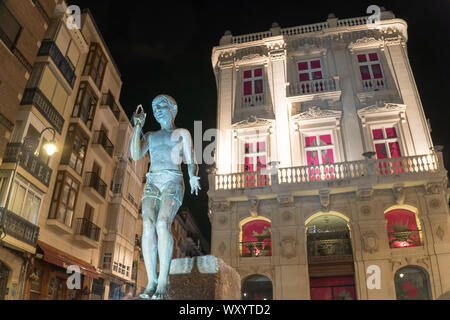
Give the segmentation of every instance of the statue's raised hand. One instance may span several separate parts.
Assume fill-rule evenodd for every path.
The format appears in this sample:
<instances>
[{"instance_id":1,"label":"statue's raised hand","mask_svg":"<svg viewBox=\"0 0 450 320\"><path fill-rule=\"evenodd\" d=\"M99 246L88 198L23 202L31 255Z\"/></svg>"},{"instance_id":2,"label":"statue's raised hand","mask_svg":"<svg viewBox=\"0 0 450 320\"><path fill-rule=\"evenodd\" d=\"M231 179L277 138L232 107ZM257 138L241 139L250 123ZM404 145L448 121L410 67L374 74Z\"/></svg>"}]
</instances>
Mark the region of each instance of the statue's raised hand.
<instances>
[{"instance_id":1,"label":"statue's raised hand","mask_svg":"<svg viewBox=\"0 0 450 320\"><path fill-rule=\"evenodd\" d=\"M139 105L136 110L136 111L133 116L134 125L136 126L138 125L141 127L143 127L145 123L146 117L147 116L144 112L142 105Z\"/></svg>"},{"instance_id":2,"label":"statue's raised hand","mask_svg":"<svg viewBox=\"0 0 450 320\"><path fill-rule=\"evenodd\" d=\"M199 184L200 177L194 176L190 178L191 194L194 194L194 191L197 197L198 195L198 191L201 190L200 183Z\"/></svg>"}]
</instances>

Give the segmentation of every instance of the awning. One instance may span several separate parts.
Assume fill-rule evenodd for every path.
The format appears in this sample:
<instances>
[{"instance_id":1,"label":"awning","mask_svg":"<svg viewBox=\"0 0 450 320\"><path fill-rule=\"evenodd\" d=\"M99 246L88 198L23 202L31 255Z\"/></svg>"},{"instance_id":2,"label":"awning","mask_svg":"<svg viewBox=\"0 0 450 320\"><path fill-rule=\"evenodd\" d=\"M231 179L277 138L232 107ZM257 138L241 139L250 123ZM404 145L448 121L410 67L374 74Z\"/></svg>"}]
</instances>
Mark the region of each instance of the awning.
<instances>
[{"instance_id":1,"label":"awning","mask_svg":"<svg viewBox=\"0 0 450 320\"><path fill-rule=\"evenodd\" d=\"M44 253L44 261L58 266L66 269L70 266L74 265L80 267L80 273L86 276L94 279L98 279L99 275L97 272L95 267L83 261L65 253L55 248L40 241L38 241L38 245Z\"/></svg>"}]
</instances>

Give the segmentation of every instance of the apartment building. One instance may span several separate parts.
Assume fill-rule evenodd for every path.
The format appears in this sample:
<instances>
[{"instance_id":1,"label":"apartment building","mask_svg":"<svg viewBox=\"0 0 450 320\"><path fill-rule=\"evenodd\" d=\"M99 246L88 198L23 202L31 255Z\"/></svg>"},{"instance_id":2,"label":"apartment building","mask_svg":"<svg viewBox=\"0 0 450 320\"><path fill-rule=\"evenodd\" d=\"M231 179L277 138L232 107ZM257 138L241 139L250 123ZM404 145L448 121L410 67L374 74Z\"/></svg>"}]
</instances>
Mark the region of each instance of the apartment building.
<instances>
[{"instance_id":1,"label":"apartment building","mask_svg":"<svg viewBox=\"0 0 450 320\"><path fill-rule=\"evenodd\" d=\"M408 38L407 23L388 11L382 11L380 24L368 24L368 17L340 19L331 14L326 22L287 28L282 28L275 23L270 30L235 37L228 30L212 52L212 63L218 86L218 121L219 133L215 170L209 177L210 219L212 226L212 252L237 270L242 278L242 299L361 299L437 299L450 290L450 250L447 176L440 147L433 145L428 124L408 58L407 45Z\"/></svg>"},{"instance_id":2,"label":"apartment building","mask_svg":"<svg viewBox=\"0 0 450 320\"><path fill-rule=\"evenodd\" d=\"M173 259L179 258L201 256L209 254L209 244L202 234L189 208L187 207L181 207L176 216L172 225L172 233L174 241Z\"/></svg>"},{"instance_id":3,"label":"apartment building","mask_svg":"<svg viewBox=\"0 0 450 320\"><path fill-rule=\"evenodd\" d=\"M148 165L148 158L136 164L128 163L126 179L123 183L126 193L118 192L117 170L123 167L123 159L128 159L126 146L131 134L131 124L119 102L122 83L120 73L90 12L85 10L81 17L81 29L68 28L67 3L59 0L42 42L13 122L14 128L8 143L0 172L4 181L2 197L4 205L2 225L6 238L2 241L29 253L24 260L15 262L8 256L0 258L10 274L23 274L22 279L15 276L6 276L7 299L103 299L99 292L108 290L110 274L104 263L103 247L116 248L111 254L111 265L118 265L120 277L131 283L131 270L135 247L135 235L140 206L135 199L140 199L144 174ZM80 286L73 288L67 285L68 269L81 272ZM43 150L48 142L56 143L57 152L50 157ZM119 204L124 210L117 211L115 217L111 216L111 204ZM17 296L16 287L22 287L23 294Z\"/></svg>"}]
</instances>

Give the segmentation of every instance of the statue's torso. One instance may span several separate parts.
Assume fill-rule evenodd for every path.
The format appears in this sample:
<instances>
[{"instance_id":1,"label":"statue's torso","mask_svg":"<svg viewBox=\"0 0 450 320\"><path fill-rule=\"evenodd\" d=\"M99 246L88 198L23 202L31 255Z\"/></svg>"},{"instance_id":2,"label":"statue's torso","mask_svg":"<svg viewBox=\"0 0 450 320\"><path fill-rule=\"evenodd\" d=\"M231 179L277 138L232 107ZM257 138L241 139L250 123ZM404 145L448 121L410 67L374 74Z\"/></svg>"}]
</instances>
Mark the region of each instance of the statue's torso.
<instances>
[{"instance_id":1,"label":"statue's torso","mask_svg":"<svg viewBox=\"0 0 450 320\"><path fill-rule=\"evenodd\" d=\"M181 171L181 166L183 150L182 138L180 134L177 134L179 129L172 131L161 130L150 134L148 140L151 163L150 171L173 170ZM172 137L178 137L176 139Z\"/></svg>"}]
</instances>

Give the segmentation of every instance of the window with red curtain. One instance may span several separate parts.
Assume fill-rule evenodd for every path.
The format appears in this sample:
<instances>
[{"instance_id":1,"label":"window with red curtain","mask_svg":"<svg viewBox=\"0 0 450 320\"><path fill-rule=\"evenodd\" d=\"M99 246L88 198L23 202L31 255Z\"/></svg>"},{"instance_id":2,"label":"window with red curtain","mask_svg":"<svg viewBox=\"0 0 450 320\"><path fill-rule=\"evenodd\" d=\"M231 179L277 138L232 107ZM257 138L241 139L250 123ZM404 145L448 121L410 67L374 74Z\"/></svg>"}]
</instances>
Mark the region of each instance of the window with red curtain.
<instances>
[{"instance_id":1,"label":"window with red curtain","mask_svg":"<svg viewBox=\"0 0 450 320\"><path fill-rule=\"evenodd\" d=\"M245 143L245 148L244 152L245 156L244 163L244 172L259 172L265 170L267 167L267 145L266 141L252 141ZM260 186L264 186L268 184L268 179L267 175L258 174L256 178L253 176L247 176L247 186L254 186L258 185Z\"/></svg>"},{"instance_id":2,"label":"window with red curtain","mask_svg":"<svg viewBox=\"0 0 450 320\"><path fill-rule=\"evenodd\" d=\"M264 92L263 85L263 68L255 68L257 69L253 69L244 71L243 82L243 88L244 96L250 96L263 93Z\"/></svg>"},{"instance_id":3,"label":"window with red curtain","mask_svg":"<svg viewBox=\"0 0 450 320\"><path fill-rule=\"evenodd\" d=\"M356 300L355 281L353 276L343 276L341 277L335 277L313 278L310 279L310 284L311 300Z\"/></svg>"},{"instance_id":4,"label":"window with red curtain","mask_svg":"<svg viewBox=\"0 0 450 320\"><path fill-rule=\"evenodd\" d=\"M397 209L389 212L385 214L385 218L387 221L387 231L389 242L390 248L397 248L412 247L421 246L420 235L418 227L415 213L404 209Z\"/></svg>"},{"instance_id":5,"label":"window with red curtain","mask_svg":"<svg viewBox=\"0 0 450 320\"><path fill-rule=\"evenodd\" d=\"M311 135L305 137L305 147L307 163L308 166L330 165L335 163L335 158L333 140L331 134L319 134L317 135ZM320 179L320 171L317 167L316 169L312 168L310 172L311 179L316 180ZM334 168L330 167L325 169L326 179L334 178Z\"/></svg>"},{"instance_id":6,"label":"window with red curtain","mask_svg":"<svg viewBox=\"0 0 450 320\"><path fill-rule=\"evenodd\" d=\"M395 127L388 127L384 128L372 129L372 135L378 159L395 158L402 157L399 140L399 135L398 137L397 131Z\"/></svg>"},{"instance_id":7,"label":"window with red curtain","mask_svg":"<svg viewBox=\"0 0 450 320\"><path fill-rule=\"evenodd\" d=\"M318 80L323 79L323 74L321 60L319 59L313 59L311 60L303 61L298 63L299 81L302 82L313 80Z\"/></svg>"},{"instance_id":8,"label":"window with red curtain","mask_svg":"<svg viewBox=\"0 0 450 320\"><path fill-rule=\"evenodd\" d=\"M357 55L358 60L360 67L360 71L362 80L381 79L383 78L383 74L379 57L377 53L368 53L362 54Z\"/></svg>"},{"instance_id":9,"label":"window with red curtain","mask_svg":"<svg viewBox=\"0 0 450 320\"><path fill-rule=\"evenodd\" d=\"M247 257L272 256L271 231L271 223L267 221L263 220L254 220L247 223L242 226L242 256Z\"/></svg>"}]
</instances>

